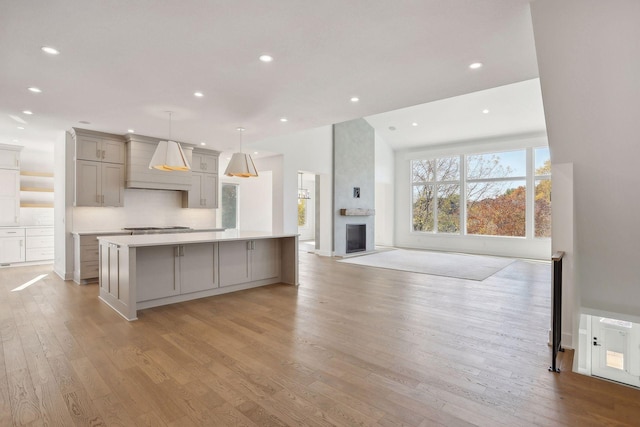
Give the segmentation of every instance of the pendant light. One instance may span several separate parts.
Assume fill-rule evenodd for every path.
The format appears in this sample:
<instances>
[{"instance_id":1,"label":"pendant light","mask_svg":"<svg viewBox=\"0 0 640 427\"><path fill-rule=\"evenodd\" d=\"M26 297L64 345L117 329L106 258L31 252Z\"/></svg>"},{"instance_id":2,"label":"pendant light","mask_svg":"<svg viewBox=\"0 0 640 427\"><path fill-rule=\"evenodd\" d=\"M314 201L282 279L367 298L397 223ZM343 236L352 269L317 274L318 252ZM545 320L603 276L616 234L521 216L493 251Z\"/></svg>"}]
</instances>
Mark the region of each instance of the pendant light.
<instances>
[{"instance_id":1,"label":"pendant light","mask_svg":"<svg viewBox=\"0 0 640 427\"><path fill-rule=\"evenodd\" d=\"M236 128L240 133L240 151L233 154L231 159L225 171L225 175L245 178L250 177L257 177L258 173L250 154L242 153L242 133L245 129L241 127Z\"/></svg>"},{"instance_id":2,"label":"pendant light","mask_svg":"<svg viewBox=\"0 0 640 427\"><path fill-rule=\"evenodd\" d=\"M179 143L171 140L171 111L167 111L169 114L169 139L166 141L160 141L153 155L149 165L149 169L155 169L163 171L187 171L191 169L188 161L182 148Z\"/></svg>"},{"instance_id":3,"label":"pendant light","mask_svg":"<svg viewBox=\"0 0 640 427\"><path fill-rule=\"evenodd\" d=\"M299 171L300 181L300 185L298 189L298 199L302 200L303 199L311 199L308 189L303 188L302 180L303 178L303 173Z\"/></svg>"}]
</instances>

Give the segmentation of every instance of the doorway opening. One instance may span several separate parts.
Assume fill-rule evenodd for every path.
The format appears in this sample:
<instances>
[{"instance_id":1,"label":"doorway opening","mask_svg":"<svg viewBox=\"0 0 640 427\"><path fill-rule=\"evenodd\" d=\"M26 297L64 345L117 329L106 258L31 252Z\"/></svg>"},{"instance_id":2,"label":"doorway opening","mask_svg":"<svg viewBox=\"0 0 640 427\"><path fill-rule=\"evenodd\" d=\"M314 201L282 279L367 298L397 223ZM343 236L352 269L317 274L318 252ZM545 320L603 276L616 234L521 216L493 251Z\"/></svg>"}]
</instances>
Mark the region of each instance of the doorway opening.
<instances>
[{"instance_id":1,"label":"doorway opening","mask_svg":"<svg viewBox=\"0 0 640 427\"><path fill-rule=\"evenodd\" d=\"M316 236L317 223L316 218L317 205L316 186L316 175L300 171L298 173L298 198L297 202L298 211L297 220L299 239L299 250L306 252L314 252L318 247Z\"/></svg>"}]
</instances>

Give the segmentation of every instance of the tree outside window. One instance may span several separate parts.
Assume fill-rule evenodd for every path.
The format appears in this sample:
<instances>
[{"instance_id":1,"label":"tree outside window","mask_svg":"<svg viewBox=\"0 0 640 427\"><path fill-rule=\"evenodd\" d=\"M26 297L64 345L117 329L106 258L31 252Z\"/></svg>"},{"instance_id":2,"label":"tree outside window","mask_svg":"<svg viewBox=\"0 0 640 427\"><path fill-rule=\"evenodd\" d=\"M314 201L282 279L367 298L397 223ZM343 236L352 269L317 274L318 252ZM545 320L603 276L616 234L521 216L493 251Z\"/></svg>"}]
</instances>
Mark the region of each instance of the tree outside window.
<instances>
[{"instance_id":1,"label":"tree outside window","mask_svg":"<svg viewBox=\"0 0 640 427\"><path fill-rule=\"evenodd\" d=\"M302 227L307 225L307 200L305 199L298 199L298 227Z\"/></svg>"},{"instance_id":2,"label":"tree outside window","mask_svg":"<svg viewBox=\"0 0 640 427\"><path fill-rule=\"evenodd\" d=\"M535 212L530 216L534 219L535 237L550 237L550 196L551 186L550 163L548 148L544 147L533 150L521 150L464 156L456 156L425 160L415 160L411 162L412 176L412 210L413 218L412 227L414 231L437 233L490 235L522 237L526 237L527 209L527 165L528 153L534 154L535 164L535 177L529 178L534 187L535 194L533 206ZM464 176L460 173L462 164L466 167ZM466 216L461 210L461 206L466 206ZM461 224L465 224L465 229L461 231ZM463 187L466 191L460 194ZM463 214L467 219L462 221Z\"/></svg>"}]
</instances>

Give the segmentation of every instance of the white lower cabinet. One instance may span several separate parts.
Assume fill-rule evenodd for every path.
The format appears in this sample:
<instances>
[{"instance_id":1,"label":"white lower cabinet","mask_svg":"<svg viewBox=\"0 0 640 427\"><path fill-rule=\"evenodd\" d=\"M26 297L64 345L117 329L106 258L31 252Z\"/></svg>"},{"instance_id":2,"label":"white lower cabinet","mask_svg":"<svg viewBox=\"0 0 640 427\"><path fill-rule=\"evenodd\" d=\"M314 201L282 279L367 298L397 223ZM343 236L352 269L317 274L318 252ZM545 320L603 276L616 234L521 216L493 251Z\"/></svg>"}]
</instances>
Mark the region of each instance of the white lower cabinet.
<instances>
[{"instance_id":1,"label":"white lower cabinet","mask_svg":"<svg viewBox=\"0 0 640 427\"><path fill-rule=\"evenodd\" d=\"M141 302L174 296L193 292L209 290L217 287L215 264L215 243L210 243L197 244L142 247L136 248L136 262L137 270L145 273L137 275L137 301Z\"/></svg>"},{"instance_id":2,"label":"white lower cabinet","mask_svg":"<svg viewBox=\"0 0 640 427\"><path fill-rule=\"evenodd\" d=\"M257 240L239 241L227 241L219 243L219 254L220 286L227 286L256 281L274 278L280 276L280 240L276 239L255 239Z\"/></svg>"},{"instance_id":3,"label":"white lower cabinet","mask_svg":"<svg viewBox=\"0 0 640 427\"><path fill-rule=\"evenodd\" d=\"M26 228L26 248L25 259L27 262L34 261L54 260L54 231L53 227L39 227L37 228Z\"/></svg>"},{"instance_id":4,"label":"white lower cabinet","mask_svg":"<svg viewBox=\"0 0 640 427\"><path fill-rule=\"evenodd\" d=\"M19 225L20 201L20 188L19 181L20 179L18 170L4 169L0 169L0 226Z\"/></svg>"},{"instance_id":5,"label":"white lower cabinet","mask_svg":"<svg viewBox=\"0 0 640 427\"><path fill-rule=\"evenodd\" d=\"M25 261L25 228L8 228L0 230L0 264L7 264L21 262Z\"/></svg>"}]
</instances>

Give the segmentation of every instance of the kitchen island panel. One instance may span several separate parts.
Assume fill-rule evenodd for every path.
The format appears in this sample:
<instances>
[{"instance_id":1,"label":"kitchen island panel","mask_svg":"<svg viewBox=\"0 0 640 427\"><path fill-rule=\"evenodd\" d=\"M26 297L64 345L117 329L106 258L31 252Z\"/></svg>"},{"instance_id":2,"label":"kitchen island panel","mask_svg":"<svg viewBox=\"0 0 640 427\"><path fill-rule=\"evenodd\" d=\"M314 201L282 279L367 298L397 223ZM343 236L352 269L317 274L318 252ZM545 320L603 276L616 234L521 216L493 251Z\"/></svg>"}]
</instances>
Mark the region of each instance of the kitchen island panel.
<instances>
[{"instance_id":1,"label":"kitchen island panel","mask_svg":"<svg viewBox=\"0 0 640 427\"><path fill-rule=\"evenodd\" d=\"M166 235L160 239L146 235L140 236L113 236L100 238L100 298L128 320L137 320L137 310L180 302L277 283L298 285L297 260L298 235L269 235L262 233L225 234L221 233L194 233L190 238L180 234ZM223 287L224 270L236 266L242 267L245 263L234 261L233 248L248 255L249 279L235 283L228 283ZM251 252L257 249L265 252L258 256L256 276L251 276ZM173 271L166 271L173 264ZM227 243L233 244L225 249Z\"/></svg>"}]
</instances>

